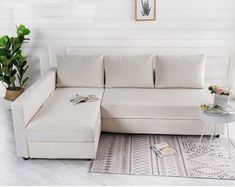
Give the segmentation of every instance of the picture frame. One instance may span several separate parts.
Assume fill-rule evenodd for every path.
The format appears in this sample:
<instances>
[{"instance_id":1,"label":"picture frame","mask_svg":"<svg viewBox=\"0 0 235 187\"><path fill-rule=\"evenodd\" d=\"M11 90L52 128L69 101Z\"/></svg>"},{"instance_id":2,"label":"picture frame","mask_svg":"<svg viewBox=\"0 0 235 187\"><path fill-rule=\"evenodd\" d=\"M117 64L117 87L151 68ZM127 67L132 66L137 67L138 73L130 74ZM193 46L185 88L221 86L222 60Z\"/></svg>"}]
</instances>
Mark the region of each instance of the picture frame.
<instances>
[{"instance_id":1,"label":"picture frame","mask_svg":"<svg viewBox=\"0 0 235 187\"><path fill-rule=\"evenodd\" d=\"M135 0L135 20L138 21L152 21L156 20L156 0Z\"/></svg>"}]
</instances>

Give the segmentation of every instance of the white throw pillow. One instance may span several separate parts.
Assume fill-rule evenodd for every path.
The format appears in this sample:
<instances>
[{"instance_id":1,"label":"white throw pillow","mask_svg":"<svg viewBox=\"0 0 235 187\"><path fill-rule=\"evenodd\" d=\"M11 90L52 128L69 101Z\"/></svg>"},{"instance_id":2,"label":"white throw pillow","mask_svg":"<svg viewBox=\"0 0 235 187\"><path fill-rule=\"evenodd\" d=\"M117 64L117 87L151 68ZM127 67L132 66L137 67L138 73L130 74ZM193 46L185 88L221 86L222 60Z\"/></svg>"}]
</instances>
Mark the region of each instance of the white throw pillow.
<instances>
[{"instance_id":1,"label":"white throw pillow","mask_svg":"<svg viewBox=\"0 0 235 187\"><path fill-rule=\"evenodd\" d=\"M57 56L57 86L60 87L104 87L104 75L103 56L101 55L67 55L63 56Z\"/></svg>"},{"instance_id":2,"label":"white throw pillow","mask_svg":"<svg viewBox=\"0 0 235 187\"><path fill-rule=\"evenodd\" d=\"M203 55L192 55L178 56L170 55L172 56L164 55L157 55L155 60L155 66L156 70L155 73L156 78L155 85L156 88L202 88L204 87L205 77L205 63L206 57Z\"/></svg>"},{"instance_id":3,"label":"white throw pillow","mask_svg":"<svg viewBox=\"0 0 235 187\"><path fill-rule=\"evenodd\" d=\"M109 88L122 87L143 88L153 88L154 86L153 73L153 56L151 55L141 55L125 56L114 55L110 56L105 56L104 64L105 68L106 82L105 87Z\"/></svg>"}]
</instances>

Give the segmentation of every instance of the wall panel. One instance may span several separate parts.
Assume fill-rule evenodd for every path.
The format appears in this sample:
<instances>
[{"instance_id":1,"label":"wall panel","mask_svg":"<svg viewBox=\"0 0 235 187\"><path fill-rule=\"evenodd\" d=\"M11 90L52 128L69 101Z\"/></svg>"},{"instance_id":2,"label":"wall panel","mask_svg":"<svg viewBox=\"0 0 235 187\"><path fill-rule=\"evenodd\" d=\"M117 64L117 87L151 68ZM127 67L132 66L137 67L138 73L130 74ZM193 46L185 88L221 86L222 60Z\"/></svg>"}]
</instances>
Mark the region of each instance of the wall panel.
<instances>
[{"instance_id":1,"label":"wall panel","mask_svg":"<svg viewBox=\"0 0 235 187\"><path fill-rule=\"evenodd\" d=\"M26 44L25 52L30 56L29 60L32 65L31 72L36 75L31 79L36 79L42 72L42 74L51 66L56 66L56 54L92 54L96 53L119 54L146 54L150 53L163 54L204 54L208 56L206 68L207 78L225 82L231 82L230 78L232 73L229 69L232 65L235 54L235 0L156 0L157 4L157 20L149 22L136 22L134 19L134 0L45 0L1 0L0 11L0 34L14 34L15 26L23 23L32 29L30 44ZM41 71L37 71L40 67Z\"/></svg>"}]
</instances>

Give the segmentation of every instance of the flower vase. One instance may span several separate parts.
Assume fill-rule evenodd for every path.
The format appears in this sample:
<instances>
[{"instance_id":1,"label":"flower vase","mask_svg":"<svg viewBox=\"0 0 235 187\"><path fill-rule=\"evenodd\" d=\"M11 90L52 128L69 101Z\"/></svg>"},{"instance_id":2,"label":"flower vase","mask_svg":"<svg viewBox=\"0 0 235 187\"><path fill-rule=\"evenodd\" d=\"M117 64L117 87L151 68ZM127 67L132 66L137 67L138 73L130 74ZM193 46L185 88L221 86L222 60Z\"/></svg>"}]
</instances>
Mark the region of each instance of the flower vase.
<instances>
[{"instance_id":1,"label":"flower vase","mask_svg":"<svg viewBox=\"0 0 235 187\"><path fill-rule=\"evenodd\" d=\"M215 94L214 97L214 106L217 105L217 106L226 107L229 105L229 95L221 95Z\"/></svg>"}]
</instances>

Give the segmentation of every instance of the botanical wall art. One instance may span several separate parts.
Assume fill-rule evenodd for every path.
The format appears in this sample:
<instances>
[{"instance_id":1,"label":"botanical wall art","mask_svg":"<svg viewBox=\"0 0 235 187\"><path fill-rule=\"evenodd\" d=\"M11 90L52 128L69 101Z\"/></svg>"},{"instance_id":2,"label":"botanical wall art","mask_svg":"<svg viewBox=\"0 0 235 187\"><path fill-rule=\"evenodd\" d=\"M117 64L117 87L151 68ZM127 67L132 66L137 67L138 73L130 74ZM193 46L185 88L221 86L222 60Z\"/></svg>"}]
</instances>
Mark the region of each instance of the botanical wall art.
<instances>
[{"instance_id":1,"label":"botanical wall art","mask_svg":"<svg viewBox=\"0 0 235 187\"><path fill-rule=\"evenodd\" d=\"M156 0L135 0L135 17L136 21L148 21L155 20L156 18Z\"/></svg>"}]
</instances>

